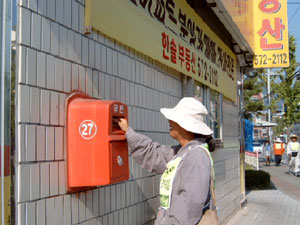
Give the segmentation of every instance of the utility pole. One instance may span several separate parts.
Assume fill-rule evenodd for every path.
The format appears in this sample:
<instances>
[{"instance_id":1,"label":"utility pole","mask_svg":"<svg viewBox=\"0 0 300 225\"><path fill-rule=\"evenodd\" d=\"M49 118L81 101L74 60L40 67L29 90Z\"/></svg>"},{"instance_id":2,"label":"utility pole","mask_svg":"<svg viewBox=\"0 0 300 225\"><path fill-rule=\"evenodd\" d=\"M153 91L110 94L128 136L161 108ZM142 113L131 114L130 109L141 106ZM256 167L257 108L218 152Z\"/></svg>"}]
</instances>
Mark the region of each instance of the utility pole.
<instances>
[{"instance_id":1,"label":"utility pole","mask_svg":"<svg viewBox=\"0 0 300 225\"><path fill-rule=\"evenodd\" d=\"M271 76L270 68L268 68L267 71L267 86L268 102L268 122L271 123L271 108L270 110L271 105L270 86L270 74ZM272 142L272 136L273 132L271 127L270 125L268 130L269 132L269 138L270 150L272 150L273 143Z\"/></svg>"},{"instance_id":2,"label":"utility pole","mask_svg":"<svg viewBox=\"0 0 300 225\"><path fill-rule=\"evenodd\" d=\"M267 72L267 86L268 102L268 108L269 106L268 111L268 122L271 122L271 108L270 110L271 103L270 88L270 70L268 67Z\"/></svg>"}]
</instances>

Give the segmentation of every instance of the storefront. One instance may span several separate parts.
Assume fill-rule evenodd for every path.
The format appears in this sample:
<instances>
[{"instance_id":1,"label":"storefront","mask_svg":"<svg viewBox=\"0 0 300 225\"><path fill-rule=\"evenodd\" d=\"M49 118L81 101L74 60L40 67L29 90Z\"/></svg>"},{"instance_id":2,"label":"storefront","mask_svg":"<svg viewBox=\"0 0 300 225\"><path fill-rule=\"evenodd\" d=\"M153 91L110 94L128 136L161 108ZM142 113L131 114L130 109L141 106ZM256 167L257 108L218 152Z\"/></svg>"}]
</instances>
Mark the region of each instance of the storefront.
<instances>
[{"instance_id":1,"label":"storefront","mask_svg":"<svg viewBox=\"0 0 300 225\"><path fill-rule=\"evenodd\" d=\"M154 221L159 202L159 186L160 174L148 173L130 158L130 177L129 181L69 194L66 190L66 184L65 111L65 99L72 91L79 90L96 99L117 100L129 105L129 124L136 130L163 144L172 145L176 143L169 136L169 128L168 123L159 112L160 107L173 107L183 96L197 96L206 106L209 112L206 122L214 130L214 136L218 142L218 149L213 153L216 177L216 188L218 211L220 223L224 224L239 208L244 195L240 156L240 127L241 63L248 64L240 57L247 49L250 56L252 51L243 35L228 27L214 12L216 5L205 1L198 5L197 1L171 0L151 1L128 0L124 1L108 0L60 0L52 1L40 0L18 1L17 58L16 157L15 161L16 181L16 191L15 196L17 224L66 224L98 224L133 225L150 224Z\"/></svg>"}]
</instances>

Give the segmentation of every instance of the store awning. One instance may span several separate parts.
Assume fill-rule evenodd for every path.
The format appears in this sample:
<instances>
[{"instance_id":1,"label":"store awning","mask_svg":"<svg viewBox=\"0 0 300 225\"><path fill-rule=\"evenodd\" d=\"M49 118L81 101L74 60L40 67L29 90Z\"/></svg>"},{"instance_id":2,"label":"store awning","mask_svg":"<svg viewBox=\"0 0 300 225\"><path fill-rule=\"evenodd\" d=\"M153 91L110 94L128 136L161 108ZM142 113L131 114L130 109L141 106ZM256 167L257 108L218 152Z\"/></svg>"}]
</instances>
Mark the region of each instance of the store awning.
<instances>
[{"instance_id":1,"label":"store awning","mask_svg":"<svg viewBox=\"0 0 300 225\"><path fill-rule=\"evenodd\" d=\"M277 123L264 121L260 121L255 123L254 122L254 127L270 127L277 126Z\"/></svg>"}]
</instances>

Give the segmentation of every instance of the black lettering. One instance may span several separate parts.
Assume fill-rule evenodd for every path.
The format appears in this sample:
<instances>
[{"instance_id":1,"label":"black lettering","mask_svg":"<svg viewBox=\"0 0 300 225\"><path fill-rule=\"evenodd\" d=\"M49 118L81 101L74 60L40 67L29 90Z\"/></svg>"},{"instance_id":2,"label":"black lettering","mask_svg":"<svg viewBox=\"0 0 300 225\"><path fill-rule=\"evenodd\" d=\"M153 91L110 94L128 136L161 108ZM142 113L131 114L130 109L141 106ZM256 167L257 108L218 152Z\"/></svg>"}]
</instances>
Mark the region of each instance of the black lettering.
<instances>
[{"instance_id":1,"label":"black lettering","mask_svg":"<svg viewBox=\"0 0 300 225\"><path fill-rule=\"evenodd\" d=\"M177 24L177 21L175 17L174 16L174 12L175 4L173 0L167 0L166 3L166 9L169 15L169 19L175 24Z\"/></svg>"},{"instance_id":2,"label":"black lettering","mask_svg":"<svg viewBox=\"0 0 300 225\"><path fill-rule=\"evenodd\" d=\"M210 39L205 33L204 36L204 43L206 48L205 49L205 55L207 59L210 59L211 52L210 43Z\"/></svg>"},{"instance_id":3,"label":"black lettering","mask_svg":"<svg viewBox=\"0 0 300 225\"><path fill-rule=\"evenodd\" d=\"M148 3L148 11L151 17L153 17L151 10L152 2L152 0L139 0L141 6L145 9Z\"/></svg>"},{"instance_id":4,"label":"black lettering","mask_svg":"<svg viewBox=\"0 0 300 225\"><path fill-rule=\"evenodd\" d=\"M198 35L197 36L198 45L197 46L197 50L203 52L203 45L204 47L203 40L203 32L197 25L196 27L196 31Z\"/></svg>"},{"instance_id":5,"label":"black lettering","mask_svg":"<svg viewBox=\"0 0 300 225\"><path fill-rule=\"evenodd\" d=\"M162 0L156 0L156 8L154 14L154 15L158 20L159 21L164 24L165 22L165 8L164 1Z\"/></svg>"},{"instance_id":6,"label":"black lettering","mask_svg":"<svg viewBox=\"0 0 300 225\"><path fill-rule=\"evenodd\" d=\"M181 25L180 30L181 33L180 34L181 37L185 38L188 34L188 30L186 28L186 14L183 14L181 11L181 9L179 9L179 18L178 18Z\"/></svg>"},{"instance_id":7,"label":"black lettering","mask_svg":"<svg viewBox=\"0 0 300 225\"><path fill-rule=\"evenodd\" d=\"M216 63L216 43L211 40L210 42L211 56L211 61L214 63Z\"/></svg>"},{"instance_id":8,"label":"black lettering","mask_svg":"<svg viewBox=\"0 0 300 225\"><path fill-rule=\"evenodd\" d=\"M189 43L190 41L190 45L193 45L195 47L196 38L195 31L195 22L190 19L189 19L187 23L187 27L190 33L191 37Z\"/></svg>"},{"instance_id":9,"label":"black lettering","mask_svg":"<svg viewBox=\"0 0 300 225\"><path fill-rule=\"evenodd\" d=\"M137 4L136 0L130 0L131 2L137 6Z\"/></svg>"}]
</instances>

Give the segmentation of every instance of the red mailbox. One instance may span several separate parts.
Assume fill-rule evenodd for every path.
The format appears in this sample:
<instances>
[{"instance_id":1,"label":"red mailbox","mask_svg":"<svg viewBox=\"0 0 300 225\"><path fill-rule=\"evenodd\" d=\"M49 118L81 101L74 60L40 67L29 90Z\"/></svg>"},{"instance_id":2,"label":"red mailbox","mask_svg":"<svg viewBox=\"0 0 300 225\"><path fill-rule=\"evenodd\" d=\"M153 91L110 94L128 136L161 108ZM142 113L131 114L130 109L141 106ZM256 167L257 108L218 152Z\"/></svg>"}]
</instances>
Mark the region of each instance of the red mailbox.
<instances>
[{"instance_id":1,"label":"red mailbox","mask_svg":"<svg viewBox=\"0 0 300 225\"><path fill-rule=\"evenodd\" d=\"M128 151L127 142L123 131L119 128L118 121L121 118L128 119L128 109L126 105L120 102L115 101L95 100L83 94L78 93L68 98L67 103L67 158L68 190L71 191L75 189L95 186L106 185L130 179L129 178Z\"/></svg>"}]
</instances>

